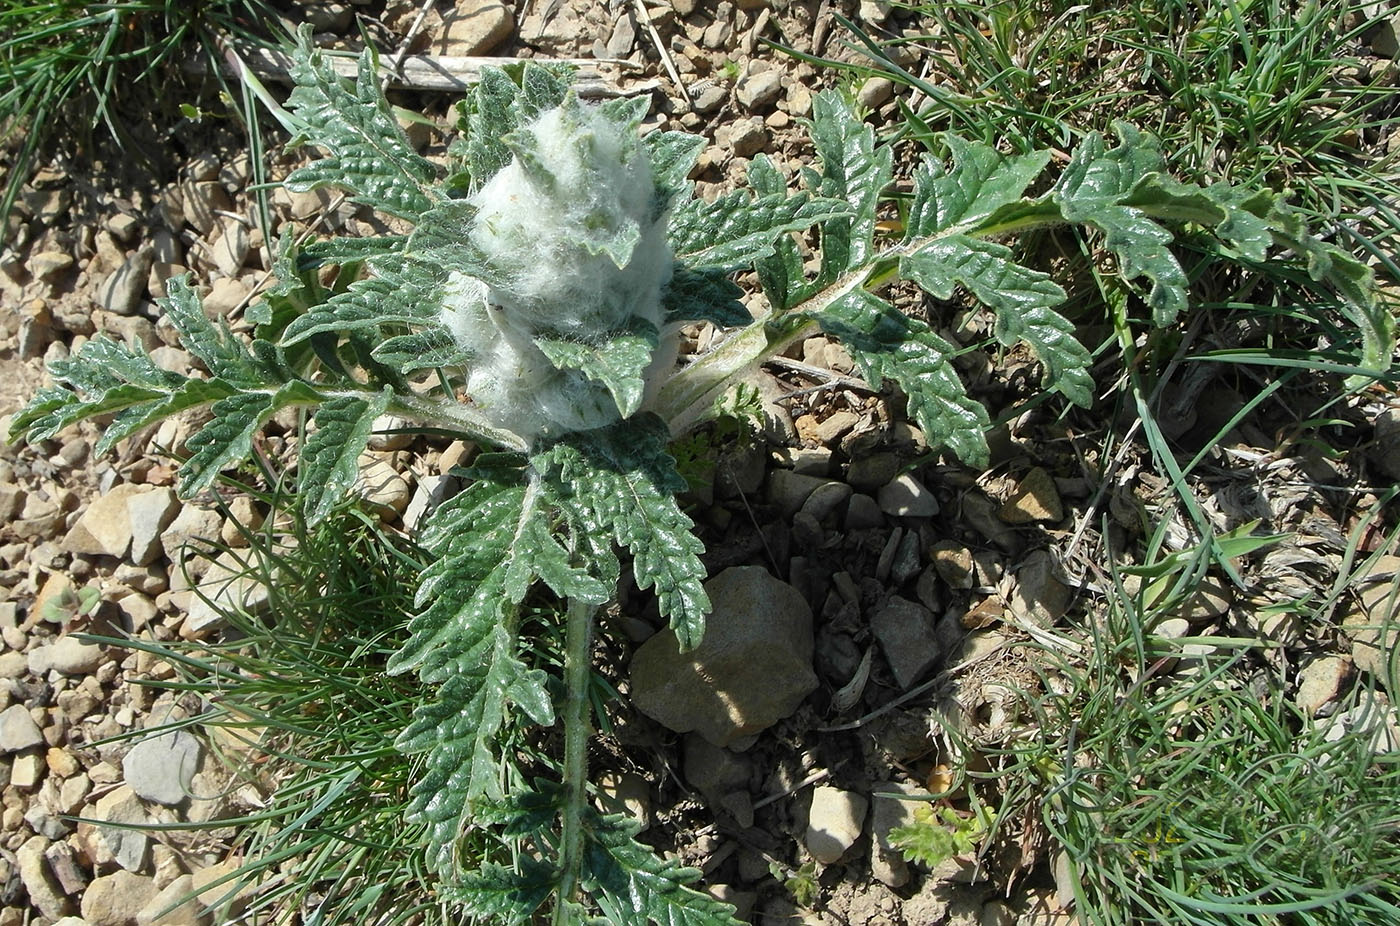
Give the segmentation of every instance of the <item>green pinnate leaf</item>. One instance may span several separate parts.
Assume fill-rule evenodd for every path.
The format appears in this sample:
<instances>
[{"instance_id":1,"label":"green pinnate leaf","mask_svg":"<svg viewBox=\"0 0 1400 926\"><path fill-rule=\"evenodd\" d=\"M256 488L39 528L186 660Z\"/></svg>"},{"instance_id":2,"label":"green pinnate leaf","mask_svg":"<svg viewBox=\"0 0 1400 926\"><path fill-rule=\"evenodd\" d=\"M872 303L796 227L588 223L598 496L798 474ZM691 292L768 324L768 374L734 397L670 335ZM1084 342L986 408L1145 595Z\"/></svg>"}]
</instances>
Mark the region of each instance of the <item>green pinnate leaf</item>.
<instances>
[{"instance_id":1,"label":"green pinnate leaf","mask_svg":"<svg viewBox=\"0 0 1400 926\"><path fill-rule=\"evenodd\" d=\"M443 893L451 901L461 906L463 912L479 921L508 926L530 923L535 912L557 888L557 874L552 866L528 855L521 855L518 871L501 865L489 863L451 883Z\"/></svg>"},{"instance_id":2,"label":"green pinnate leaf","mask_svg":"<svg viewBox=\"0 0 1400 926\"><path fill-rule=\"evenodd\" d=\"M669 238L677 259L695 268L711 268L734 271L774 253L774 242L790 232L803 230L817 223L848 216L851 211L845 202L834 199L812 198L805 194L790 195L785 191L755 198L745 191L736 191L710 202L691 200L674 211L669 229Z\"/></svg>"},{"instance_id":3,"label":"green pinnate leaf","mask_svg":"<svg viewBox=\"0 0 1400 926\"><path fill-rule=\"evenodd\" d=\"M929 236L957 225L969 225L1020 199L1030 185L1043 171L1050 158L1048 151L1015 156L1004 155L989 146L964 140L956 135L949 133L941 136L952 157L952 166L946 170L941 162L929 158L913 173L914 191L906 221L906 240Z\"/></svg>"},{"instance_id":4,"label":"green pinnate leaf","mask_svg":"<svg viewBox=\"0 0 1400 926\"><path fill-rule=\"evenodd\" d=\"M846 271L863 266L873 257L877 206L881 195L892 180L892 153L888 147L876 144L874 130L860 120L849 102L837 91L823 91L814 97L811 137L821 168L819 173L810 175L809 187L816 195L845 202L849 209L843 216L822 222L822 263L817 286L824 286Z\"/></svg>"},{"instance_id":5,"label":"green pinnate leaf","mask_svg":"<svg viewBox=\"0 0 1400 926\"><path fill-rule=\"evenodd\" d=\"M984 434L991 424L985 407L968 396L950 360L956 350L923 323L905 315L885 301L865 291L857 289L811 315L823 330L841 339L862 375L873 384L892 379L908 397L908 408L932 445L945 445L957 457L972 466L986 466L989 453Z\"/></svg>"},{"instance_id":6,"label":"green pinnate leaf","mask_svg":"<svg viewBox=\"0 0 1400 926\"><path fill-rule=\"evenodd\" d=\"M1124 205L1143 178L1159 171L1163 164L1155 146L1129 125L1117 124L1121 143L1113 149L1106 149L1103 137L1095 132L1080 142L1050 196L1058 205L1065 220L1090 226L1102 232L1105 246L1118 258L1120 274L1127 280L1145 278L1152 284L1146 299L1156 326L1170 325L1187 307L1187 276L1168 246L1176 236L1136 206Z\"/></svg>"},{"instance_id":7,"label":"green pinnate leaf","mask_svg":"<svg viewBox=\"0 0 1400 926\"><path fill-rule=\"evenodd\" d=\"M790 308L798 298L797 293L806 289L802 258L791 235L782 235L774 241L774 252L771 256L757 259L755 265L760 284L771 305L780 311ZM747 179L756 196L769 197L785 193L789 183L766 155L759 154L750 161Z\"/></svg>"},{"instance_id":8,"label":"green pinnate leaf","mask_svg":"<svg viewBox=\"0 0 1400 926\"><path fill-rule=\"evenodd\" d=\"M408 374L420 370L463 364L467 359L463 351L446 329L437 324L412 333L388 337L373 348L371 354L376 361Z\"/></svg>"},{"instance_id":9,"label":"green pinnate leaf","mask_svg":"<svg viewBox=\"0 0 1400 926\"><path fill-rule=\"evenodd\" d=\"M239 385L260 385L263 378L243 343L222 323L216 326L205 314L198 294L190 287L188 275L171 279L167 284L168 297L160 302L167 318L179 333L181 342L185 349L198 358L213 375Z\"/></svg>"},{"instance_id":10,"label":"green pinnate leaf","mask_svg":"<svg viewBox=\"0 0 1400 926\"><path fill-rule=\"evenodd\" d=\"M1065 293L1048 275L1021 265L1014 260L1011 250L1002 245L957 234L940 237L901 259L901 272L937 298L950 300L957 285L965 286L972 295L995 312L995 331L1000 342L1010 347L1019 340L1031 345L1045 369L1045 385L1060 392L1075 403L1088 408L1092 403L1093 383L1089 373L1092 356L1074 337L1074 325L1051 308L1065 301Z\"/></svg>"},{"instance_id":11,"label":"green pinnate leaf","mask_svg":"<svg viewBox=\"0 0 1400 926\"><path fill-rule=\"evenodd\" d=\"M109 452L120 441L142 429L188 409L212 403L237 394L237 389L222 380L185 380L180 386L155 401L134 405L116 414L106 427L94 448L94 453L100 455Z\"/></svg>"},{"instance_id":12,"label":"green pinnate leaf","mask_svg":"<svg viewBox=\"0 0 1400 926\"><path fill-rule=\"evenodd\" d=\"M328 399L320 404L314 415L315 430L301 447L298 468L298 484L304 513L310 523L317 523L325 517L353 486L359 470L358 459L371 436L373 423L387 408L390 394L386 391L369 397L341 396Z\"/></svg>"},{"instance_id":13,"label":"green pinnate leaf","mask_svg":"<svg viewBox=\"0 0 1400 926\"><path fill-rule=\"evenodd\" d=\"M599 906L608 922L633 924L654 923L660 926L738 926L733 907L689 887L701 874L672 860L659 859L649 848L633 839L640 825L622 816L589 814L582 868L581 884Z\"/></svg>"},{"instance_id":14,"label":"green pinnate leaf","mask_svg":"<svg viewBox=\"0 0 1400 926\"><path fill-rule=\"evenodd\" d=\"M404 272L357 281L347 291L334 295L288 325L283 335L282 345L289 346L321 333L344 333L352 331L380 332L385 326L425 324L436 320L434 299L436 292L433 278L412 271L417 267L405 267Z\"/></svg>"},{"instance_id":15,"label":"green pinnate leaf","mask_svg":"<svg viewBox=\"0 0 1400 926\"><path fill-rule=\"evenodd\" d=\"M186 442L191 455L180 468L180 495L190 497L209 487L222 470L242 462L251 454L253 437L276 410L275 395L265 392L237 393L215 402L212 409L214 418Z\"/></svg>"},{"instance_id":16,"label":"green pinnate leaf","mask_svg":"<svg viewBox=\"0 0 1400 926\"><path fill-rule=\"evenodd\" d=\"M291 172L286 181L287 188L300 193L327 186L348 190L357 202L414 222L429 210L436 196L431 187L438 172L432 163L419 156L403 133L379 86L377 56L371 45L361 56L358 79L352 84L340 78L312 45L308 26L300 34L301 53L295 57L292 75L297 85L287 102L302 124L294 144L309 142L328 151L329 156Z\"/></svg>"},{"instance_id":17,"label":"green pinnate leaf","mask_svg":"<svg viewBox=\"0 0 1400 926\"><path fill-rule=\"evenodd\" d=\"M709 321L719 327L738 327L752 323L753 317L740 300L743 290L730 280L726 271L713 268L698 270L677 263L664 295L665 320L669 323L688 321Z\"/></svg>"},{"instance_id":18,"label":"green pinnate leaf","mask_svg":"<svg viewBox=\"0 0 1400 926\"><path fill-rule=\"evenodd\" d=\"M645 136L642 140L650 162L657 194L657 215L678 202L689 200L693 184L687 179L705 145L705 139L701 136L675 131L655 131Z\"/></svg>"},{"instance_id":19,"label":"green pinnate leaf","mask_svg":"<svg viewBox=\"0 0 1400 926\"><path fill-rule=\"evenodd\" d=\"M668 618L683 651L699 644L710 603L702 585L706 571L699 558L704 546L693 534L693 522L679 509L674 496L686 487L665 447L670 435L663 422L651 415L640 415L614 426L567 435L535 458L535 467L548 474L556 500L583 537L611 536L632 554L638 588L655 588L662 615Z\"/></svg>"},{"instance_id":20,"label":"green pinnate leaf","mask_svg":"<svg viewBox=\"0 0 1400 926\"><path fill-rule=\"evenodd\" d=\"M606 387L622 417L628 417L636 411L642 401L645 384L643 375L659 342L659 333L653 324L634 317L627 329L607 336L594 343L542 337L535 339L534 343L558 370L577 370L589 379Z\"/></svg>"}]
</instances>

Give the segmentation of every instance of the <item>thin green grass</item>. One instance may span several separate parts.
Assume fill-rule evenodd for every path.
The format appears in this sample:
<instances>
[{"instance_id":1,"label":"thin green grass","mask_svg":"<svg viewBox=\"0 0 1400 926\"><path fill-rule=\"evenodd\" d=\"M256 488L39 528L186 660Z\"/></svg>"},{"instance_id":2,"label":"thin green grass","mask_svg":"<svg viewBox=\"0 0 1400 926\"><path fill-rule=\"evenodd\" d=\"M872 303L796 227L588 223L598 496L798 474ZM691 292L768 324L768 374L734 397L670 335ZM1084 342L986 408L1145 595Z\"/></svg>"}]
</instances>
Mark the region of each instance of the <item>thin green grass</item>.
<instances>
[{"instance_id":1,"label":"thin green grass","mask_svg":"<svg viewBox=\"0 0 1400 926\"><path fill-rule=\"evenodd\" d=\"M128 141L130 133L124 128L122 103L130 106L137 92L145 92L148 105L167 91L171 75L179 73L180 58L196 47L217 66L221 44L233 40L266 43L277 17L264 0L123 0L119 2L83 3L72 0L0 0L0 144L13 146L0 205L0 221L9 216L23 186L51 144L66 132L78 143L90 146L92 130L101 124L120 144ZM241 120L252 109L234 104ZM149 83L158 80L168 85L157 88Z\"/></svg>"},{"instance_id":2,"label":"thin green grass","mask_svg":"<svg viewBox=\"0 0 1400 926\"><path fill-rule=\"evenodd\" d=\"M239 827L234 852L243 865L223 883L247 922L296 913L324 926L351 924L449 923L457 921L432 893L423 827L405 823L404 812L415 763L393 746L421 695L412 677L389 677L383 664L402 642L412 602L413 580L421 566L412 545L385 532L374 520L348 508L311 531L293 521L288 534L250 533L251 546L238 551L248 572L266 586L272 596L264 617L224 611L231 627L217 643L127 641L126 645L156 652L179 667L180 680L149 685L198 693L211 708L195 719L216 747L223 746L231 772L267 789L266 804L259 812L209 825ZM499 850L467 840L466 851L483 854ZM235 901L233 896L250 885L249 895Z\"/></svg>"}]
</instances>

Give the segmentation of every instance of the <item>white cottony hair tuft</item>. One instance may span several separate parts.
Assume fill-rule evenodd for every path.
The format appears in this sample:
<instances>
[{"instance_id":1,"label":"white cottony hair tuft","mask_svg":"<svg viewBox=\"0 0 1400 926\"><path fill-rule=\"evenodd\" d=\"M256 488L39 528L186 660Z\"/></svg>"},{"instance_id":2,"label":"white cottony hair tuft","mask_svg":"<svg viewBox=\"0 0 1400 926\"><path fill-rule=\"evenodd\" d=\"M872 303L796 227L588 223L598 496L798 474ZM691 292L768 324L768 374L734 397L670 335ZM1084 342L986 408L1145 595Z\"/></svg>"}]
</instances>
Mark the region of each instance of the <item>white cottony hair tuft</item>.
<instances>
[{"instance_id":1,"label":"white cottony hair tuft","mask_svg":"<svg viewBox=\"0 0 1400 926\"><path fill-rule=\"evenodd\" d=\"M517 156L470 197L477 211L470 232L471 243L493 271L494 286L462 274L451 275L443 302L442 322L473 359L467 388L473 401L496 424L529 439L548 433L600 427L618 419L617 407L605 388L576 371L558 371L533 342L538 336L592 342L606 338L639 319L663 330L662 293L672 273L672 253L665 237L665 217L656 215L656 192L651 165L637 137L602 110L572 98L543 113L517 133ZM675 361L674 345L665 342L648 374L660 374Z\"/></svg>"}]
</instances>

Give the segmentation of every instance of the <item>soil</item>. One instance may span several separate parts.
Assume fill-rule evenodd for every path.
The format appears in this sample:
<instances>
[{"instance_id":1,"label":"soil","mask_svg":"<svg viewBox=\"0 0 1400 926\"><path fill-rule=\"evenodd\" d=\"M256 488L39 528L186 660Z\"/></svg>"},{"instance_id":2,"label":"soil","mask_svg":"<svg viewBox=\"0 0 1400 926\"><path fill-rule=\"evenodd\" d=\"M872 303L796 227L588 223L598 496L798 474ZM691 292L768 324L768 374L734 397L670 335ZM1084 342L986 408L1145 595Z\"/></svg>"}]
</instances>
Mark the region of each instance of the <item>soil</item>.
<instances>
[{"instance_id":1,"label":"soil","mask_svg":"<svg viewBox=\"0 0 1400 926\"><path fill-rule=\"evenodd\" d=\"M593 757L598 778L634 776L644 782L645 841L703 870L705 884L755 921L854 924L1070 923L1045 836L1032 816L1007 824L1019 849L929 870L883 860L873 811L837 860L813 862L808 815L818 788L869 798L891 788L939 790L952 760L945 725L992 745L1005 738L1018 713L1007 692L1036 693L1040 678L1020 642L1051 631L1058 620L1102 613L1109 561L1127 563L1156 517L1170 518L1169 545L1190 535L1128 412L1108 407L1091 414L1020 405L1037 391L1038 374L1028 353L968 354L963 372L974 394L1009 422L993 433L994 464L983 473L929 457L896 396L851 380L840 350L818 338L763 372L774 432L764 444L726 449L732 491L701 492L692 500L712 576L733 565L761 565L800 591L815 615L815 690L792 715L723 753L743 771L721 794L696 788L697 734L676 734L639 713L619 713L615 737ZM0 507L12 505L0 534L0 619L8 655L23 654L0 674L0 710L22 704L43 730L44 742L0 757L5 814L0 837L0 926L48 922L80 910L91 924L119 921L89 900L121 873L156 891L224 864L230 833L154 839L149 853L130 866L90 827L63 815L110 819L128 743L98 745L107 737L200 709L173 697L153 698L134 681L169 670L135 654L104 649L98 667L68 673L35 660L81 620L52 623L42 609L64 583L101 587L108 621L164 640L188 632L189 595L168 559L125 568L117 556L72 549L71 531L94 502L120 484L168 489L174 473L155 447L176 445L181 434L165 430L125 442L104 459L89 453L99 429L85 423L36 448L4 447L0 466ZM167 350L176 347L152 300L165 279L188 268L233 322L268 278L269 254L255 221L247 140L226 120L209 118L164 126L165 155L143 163L110 146L60 154L28 185L0 266L0 415L14 412L44 383L44 367L99 331ZM800 52L850 58L837 13L885 35L916 25L886 3L785 0L709 4L519 0L494 41L453 40L454 3L431 3L406 49L415 53L604 60L603 82L618 93L648 92L655 104L647 128L680 128L709 138L696 188L706 198L732 187L760 150L789 171L812 158L800 120L810 113L811 95L839 79L764 45L779 37ZM1217 530L1252 522L1286 539L1242 564L1244 589L1205 586L1186 617L1192 634L1275 634L1254 616L1259 606L1329 590L1352 536L1363 553L1379 549L1394 514L1362 524L1396 475L1386 469L1396 438L1375 423L1400 405L1381 390L1329 407L1338 384L1315 377L1262 405L1212 448L1190 486ZM1261 383L1223 367L1172 381L1161 414L1180 455L1199 451ZM387 54L404 48L420 3L370 1L303 5L331 46L355 47L361 21ZM870 503L863 516L804 518L785 511L770 473L791 468L850 486ZM891 661L871 619L896 598L928 615L939 658L909 679ZM1343 660L1334 701L1365 671L1346 636L1332 627L1307 629L1257 657L1287 660L1294 680L1322 654ZM366 218L323 197L277 191L270 198L277 220L353 233L373 230ZM878 491L907 466L936 503L932 512L908 516L881 509ZM393 102L445 124L453 95L396 89ZM951 337L972 338L986 319L912 301ZM109 280L133 259L148 269L133 306L116 307ZM381 456L408 476L445 448L423 440ZM1336 417L1327 448L1297 438L1299 421L1315 413ZM898 117L897 103L880 85L862 85L877 127ZM626 665L637 626L617 615L608 662ZM1191 333L1201 347L1231 346L1247 335L1203 324ZM269 140L269 174L280 178L301 158ZM154 821L197 811L142 799L139 809ZM489 17L497 3L459 0L454 12ZM220 258L236 226L247 235L246 254ZM415 126L425 152L441 151L444 135ZM23 778L30 756L44 757L32 782ZM686 83L692 104L675 88L671 68Z\"/></svg>"}]
</instances>

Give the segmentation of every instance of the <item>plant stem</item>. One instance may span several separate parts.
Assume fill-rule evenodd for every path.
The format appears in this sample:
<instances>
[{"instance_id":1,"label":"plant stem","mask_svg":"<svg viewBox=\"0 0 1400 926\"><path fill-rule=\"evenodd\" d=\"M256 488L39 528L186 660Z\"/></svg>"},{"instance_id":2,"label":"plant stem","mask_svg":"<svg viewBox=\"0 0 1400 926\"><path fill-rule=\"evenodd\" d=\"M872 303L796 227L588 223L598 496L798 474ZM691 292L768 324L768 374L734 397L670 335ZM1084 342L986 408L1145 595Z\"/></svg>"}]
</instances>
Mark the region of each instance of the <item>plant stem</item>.
<instances>
[{"instance_id":1,"label":"plant stem","mask_svg":"<svg viewBox=\"0 0 1400 926\"><path fill-rule=\"evenodd\" d=\"M592 623L595 606L577 598L570 598L567 607L564 674L566 690L563 710L565 746L562 778L565 792L565 800L562 812L562 835L560 845L560 888L553 921L556 926L567 926L571 920L570 908L576 893L583 846L582 816L587 798L586 782L589 709L588 687L590 670Z\"/></svg>"}]
</instances>

